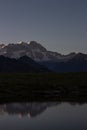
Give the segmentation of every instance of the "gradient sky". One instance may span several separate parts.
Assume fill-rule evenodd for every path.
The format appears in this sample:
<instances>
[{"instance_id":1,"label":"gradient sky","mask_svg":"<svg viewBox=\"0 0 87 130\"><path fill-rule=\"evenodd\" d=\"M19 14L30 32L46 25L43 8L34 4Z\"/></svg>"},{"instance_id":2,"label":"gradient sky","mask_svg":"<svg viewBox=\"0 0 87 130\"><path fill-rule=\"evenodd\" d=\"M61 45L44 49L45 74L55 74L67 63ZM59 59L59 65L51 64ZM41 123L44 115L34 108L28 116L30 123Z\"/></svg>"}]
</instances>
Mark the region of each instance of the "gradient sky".
<instances>
[{"instance_id":1,"label":"gradient sky","mask_svg":"<svg viewBox=\"0 0 87 130\"><path fill-rule=\"evenodd\" d=\"M66 54L74 51L77 52L82 52L87 53L87 0L0 0L0 42L6 43L10 43L14 42L15 43L19 41L29 41L34 40L40 43L48 49L48 50L57 51L60 53Z\"/></svg>"}]
</instances>

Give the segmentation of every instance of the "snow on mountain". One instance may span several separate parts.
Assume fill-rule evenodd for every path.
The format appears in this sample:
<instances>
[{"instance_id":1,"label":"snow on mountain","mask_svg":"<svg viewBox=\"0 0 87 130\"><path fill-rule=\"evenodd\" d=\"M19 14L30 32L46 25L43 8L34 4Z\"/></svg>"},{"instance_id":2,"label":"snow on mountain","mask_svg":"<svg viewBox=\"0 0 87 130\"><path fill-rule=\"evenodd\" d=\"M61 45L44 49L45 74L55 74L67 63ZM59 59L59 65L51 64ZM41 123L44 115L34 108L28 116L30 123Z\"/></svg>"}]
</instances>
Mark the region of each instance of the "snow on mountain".
<instances>
[{"instance_id":1,"label":"snow on mountain","mask_svg":"<svg viewBox=\"0 0 87 130\"><path fill-rule=\"evenodd\" d=\"M0 44L0 49L4 48L6 45L4 44Z\"/></svg>"},{"instance_id":2,"label":"snow on mountain","mask_svg":"<svg viewBox=\"0 0 87 130\"><path fill-rule=\"evenodd\" d=\"M36 61L66 61L72 58L77 54L73 53L72 53L68 55L62 55L56 52L49 51L44 47L40 44L35 41L31 41L30 43L28 42L29 43L25 42L19 42L15 44L13 43L11 43L7 45L1 44L0 47L0 55L3 55L10 58L15 58L17 59L25 55L31 58Z\"/></svg>"}]
</instances>

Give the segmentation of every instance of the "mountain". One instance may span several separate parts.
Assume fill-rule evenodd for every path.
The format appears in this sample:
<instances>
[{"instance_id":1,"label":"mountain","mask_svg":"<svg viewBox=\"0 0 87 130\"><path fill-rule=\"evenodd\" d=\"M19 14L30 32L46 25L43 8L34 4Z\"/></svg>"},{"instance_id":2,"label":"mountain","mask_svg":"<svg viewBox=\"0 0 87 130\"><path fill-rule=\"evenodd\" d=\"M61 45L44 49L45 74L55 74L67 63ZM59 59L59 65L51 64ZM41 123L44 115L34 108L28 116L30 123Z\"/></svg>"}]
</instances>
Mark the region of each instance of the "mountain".
<instances>
[{"instance_id":1,"label":"mountain","mask_svg":"<svg viewBox=\"0 0 87 130\"><path fill-rule=\"evenodd\" d=\"M0 61L0 72L4 70L13 71L13 69L20 72L22 71L25 72L35 71L37 72L42 71L46 71L50 70L56 72L74 72L87 71L87 54L79 53L74 53L74 52L67 55L63 55L57 52L53 52L48 50L40 44L35 41L31 41L30 43L23 42L15 43L17 44L11 43L7 45L3 44L0 44L0 55L3 55L4 57L3 63L2 61ZM7 63L7 67L6 65ZM1 60L1 57L0 59Z\"/></svg>"},{"instance_id":2,"label":"mountain","mask_svg":"<svg viewBox=\"0 0 87 130\"><path fill-rule=\"evenodd\" d=\"M47 68L37 63L33 60L30 58L26 56L24 56L18 59L9 58L2 56L0 56L0 72L46 72L49 70Z\"/></svg>"},{"instance_id":3,"label":"mountain","mask_svg":"<svg viewBox=\"0 0 87 130\"><path fill-rule=\"evenodd\" d=\"M6 57L12 58L16 58L17 59L21 57L26 55L27 56L31 58L36 61L42 61L40 62L45 61L54 61L58 60L61 61L65 61L71 59L75 54L76 53L71 53L68 55L63 55L59 53L55 52L49 51L44 47L40 44L34 41L32 41L29 43L24 42L16 43L17 44L12 43L7 45L1 44L0 47L0 55L2 55Z\"/></svg>"},{"instance_id":4,"label":"mountain","mask_svg":"<svg viewBox=\"0 0 87 130\"><path fill-rule=\"evenodd\" d=\"M63 61L58 62L60 61L56 61L52 62L53 61L46 62L42 62L40 63L47 67L51 70L55 72L87 72L87 54L77 53L79 54L77 54L70 59L71 60Z\"/></svg>"}]
</instances>

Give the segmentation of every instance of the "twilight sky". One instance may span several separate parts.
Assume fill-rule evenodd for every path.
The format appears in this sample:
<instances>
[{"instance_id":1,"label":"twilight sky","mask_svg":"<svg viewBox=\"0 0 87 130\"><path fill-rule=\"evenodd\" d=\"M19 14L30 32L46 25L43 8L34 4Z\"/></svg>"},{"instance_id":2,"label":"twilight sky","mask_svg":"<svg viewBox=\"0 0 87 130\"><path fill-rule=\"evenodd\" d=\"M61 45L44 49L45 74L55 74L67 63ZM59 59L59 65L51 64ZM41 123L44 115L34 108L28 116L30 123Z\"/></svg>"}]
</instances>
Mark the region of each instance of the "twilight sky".
<instances>
[{"instance_id":1,"label":"twilight sky","mask_svg":"<svg viewBox=\"0 0 87 130\"><path fill-rule=\"evenodd\" d=\"M15 43L19 41L29 41L34 40L41 43L44 46L49 50L57 51L60 53L66 54L73 51L78 52L82 52L87 53L87 0L0 0L0 42L6 43L10 43L14 42Z\"/></svg>"}]
</instances>

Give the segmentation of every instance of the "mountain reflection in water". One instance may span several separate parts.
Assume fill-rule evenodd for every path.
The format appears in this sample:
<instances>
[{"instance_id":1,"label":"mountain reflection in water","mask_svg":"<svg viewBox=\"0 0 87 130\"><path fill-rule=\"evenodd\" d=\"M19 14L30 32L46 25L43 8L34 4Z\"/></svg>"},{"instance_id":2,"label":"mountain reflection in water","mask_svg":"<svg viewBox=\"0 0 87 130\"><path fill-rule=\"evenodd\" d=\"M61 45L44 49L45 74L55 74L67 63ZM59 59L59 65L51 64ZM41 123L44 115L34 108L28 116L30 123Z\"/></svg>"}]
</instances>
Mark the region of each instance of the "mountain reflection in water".
<instances>
[{"instance_id":1,"label":"mountain reflection in water","mask_svg":"<svg viewBox=\"0 0 87 130\"><path fill-rule=\"evenodd\" d=\"M30 117L34 117L42 113L43 112L49 107L58 105L58 102L51 102L45 103L47 102L42 103L38 103L35 102L31 103L18 103L4 104L0 105L0 115L9 114L10 115L14 115L14 114L19 116L20 118L24 116Z\"/></svg>"},{"instance_id":2,"label":"mountain reflection in water","mask_svg":"<svg viewBox=\"0 0 87 130\"><path fill-rule=\"evenodd\" d=\"M0 107L0 115L6 115L4 114L13 115L18 115L20 118L25 116L30 117L34 117L38 115L39 115L45 111L48 107L57 106L61 104L61 102L42 102L44 103L38 102L30 102L32 103L28 102L30 103L15 103L1 104ZM68 103L71 105L75 105L78 103L76 103L70 102L72 103ZM79 105L81 105L80 103Z\"/></svg>"},{"instance_id":3,"label":"mountain reflection in water","mask_svg":"<svg viewBox=\"0 0 87 130\"><path fill-rule=\"evenodd\" d=\"M0 107L0 130L87 130L87 103L83 103L69 102L28 102L26 103L13 103L1 104Z\"/></svg>"}]
</instances>

